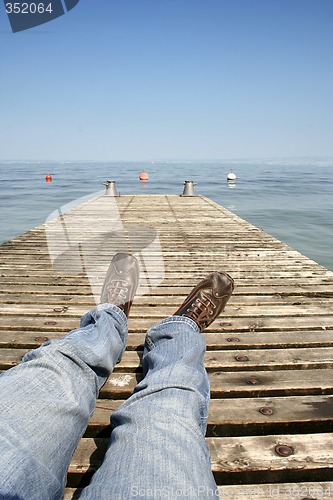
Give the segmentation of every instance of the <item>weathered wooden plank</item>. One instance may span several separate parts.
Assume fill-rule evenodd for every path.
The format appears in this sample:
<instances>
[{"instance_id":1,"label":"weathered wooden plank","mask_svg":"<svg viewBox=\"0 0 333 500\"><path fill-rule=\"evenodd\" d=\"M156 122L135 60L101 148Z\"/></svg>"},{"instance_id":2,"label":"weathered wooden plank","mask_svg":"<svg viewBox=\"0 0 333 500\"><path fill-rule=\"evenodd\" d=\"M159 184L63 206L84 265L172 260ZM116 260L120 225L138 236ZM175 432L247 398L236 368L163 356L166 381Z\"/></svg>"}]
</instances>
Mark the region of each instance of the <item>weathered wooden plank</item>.
<instances>
[{"instance_id":1,"label":"weathered wooden plank","mask_svg":"<svg viewBox=\"0 0 333 500\"><path fill-rule=\"evenodd\" d=\"M237 482L249 483L252 477L259 479L263 482L278 481L283 482L287 480L304 481L310 478L314 480L327 480L331 476L333 465L333 433L319 433L313 434L251 436L206 438L211 452L212 462L212 469L219 484L231 484ZM69 469L68 486L75 485L77 474L81 478L83 473L92 473L100 466L108 444L108 438L82 438L73 456ZM288 446L291 450L290 456L279 456L275 450L280 446Z\"/></svg>"},{"instance_id":2,"label":"weathered wooden plank","mask_svg":"<svg viewBox=\"0 0 333 500\"><path fill-rule=\"evenodd\" d=\"M231 298L225 311L229 317L242 317L251 316L255 313L258 317L277 315L284 316L315 315L325 315L328 307L332 309L333 297L322 297L284 296L279 295L261 296L250 295L246 296L236 295ZM4 294L0 299L0 329L1 327L1 315L38 316L50 316L79 317L96 306L95 299L91 296L80 295L76 296L61 295L11 294ZM132 306L131 318L151 317L160 318L172 315L185 298L179 295L157 296L138 296ZM225 316L220 316L222 323Z\"/></svg>"},{"instance_id":3,"label":"weathered wooden plank","mask_svg":"<svg viewBox=\"0 0 333 500\"><path fill-rule=\"evenodd\" d=\"M312 330L333 329L333 312L332 316L324 315L288 316L283 317L275 316L263 316L235 317L225 315L217 320L215 323L206 329L207 332L247 332L260 331L265 332L269 331ZM24 316L24 322L17 315L5 315L1 317L1 325L0 329L11 330L31 330L42 331L47 326L49 331L57 331L67 332L79 326L79 317L64 317L63 315L54 313L54 315L46 315L38 317L28 316ZM144 318L139 317L133 318L129 317L129 331L134 333L146 331L157 323L159 319L166 317L161 314L160 318L156 316Z\"/></svg>"},{"instance_id":4,"label":"weathered wooden plank","mask_svg":"<svg viewBox=\"0 0 333 500\"><path fill-rule=\"evenodd\" d=\"M233 301L238 297L244 297L253 295L264 297L266 293L271 295L274 291L276 297L280 296L283 297L293 296L302 297L312 297L317 300L323 297L329 298L333 296L333 284L322 283L311 285L300 284L290 286L286 285L274 286L252 284L241 286L238 283L231 300ZM87 297L91 299L92 295L90 286L77 284L75 285L45 285L31 286L27 284L21 285L12 285L14 284L0 286L0 294L20 295L37 296L45 296L50 295L55 297L60 294L70 298L70 300L75 300ZM193 287L192 285L176 286L165 286L162 285L152 290L152 295L147 295L149 301L149 297L163 297L182 296L182 300L190 292Z\"/></svg>"},{"instance_id":5,"label":"weathered wooden plank","mask_svg":"<svg viewBox=\"0 0 333 500\"><path fill-rule=\"evenodd\" d=\"M4 348L6 349L0 349L0 370L5 370L17 365L21 360L26 353L28 351L24 349L10 349Z\"/></svg>"},{"instance_id":6,"label":"weathered wooden plank","mask_svg":"<svg viewBox=\"0 0 333 500\"><path fill-rule=\"evenodd\" d=\"M307 303L300 303L292 304L288 303L275 305L276 304L254 304L248 305L242 304L234 305L230 301L226 310L228 317L234 316L240 318L251 317L255 316L262 317L267 317L276 316L285 317L316 315L327 315L327 307L331 308L333 313L333 298L324 302L320 301L310 301ZM32 316L36 317L41 316L53 316L57 313L67 317L76 317L84 315L87 311L87 307L78 305L68 305L66 310L48 305L40 304L24 304L20 303L8 304L2 303L0 307L0 317L7 315ZM160 307L140 305L142 306L135 305L131 311L131 318L162 318L171 316L175 312L176 306L158 305ZM223 320L224 315L218 318Z\"/></svg>"},{"instance_id":7,"label":"weathered wooden plank","mask_svg":"<svg viewBox=\"0 0 333 500\"><path fill-rule=\"evenodd\" d=\"M260 244L260 249L275 249L280 250L284 248L284 244L277 240L261 233L258 238L258 233L252 233L248 231L240 232L236 231L222 232L215 225L205 230L197 225L195 233L188 234L185 241L183 237L184 233L182 232L178 234L174 231L166 233L159 232L159 241L167 243L170 236L174 237L174 242L178 252L183 249L192 244L198 245L199 248L206 249L204 242L208 240L210 245L219 244L223 241L223 244L241 248L251 248L251 250ZM74 221L72 225L66 223L66 227L70 230L73 235L72 241L82 241L82 233L79 232L78 225L80 226L80 220ZM89 248L94 248L92 245L93 240L91 237L95 234L98 238L103 233L99 228L95 232L92 226L88 240ZM136 237L133 233L132 240L138 243L146 243L145 234L141 237ZM3 247L1 254L4 256L11 256L10 247ZM62 237L62 231L52 231L48 230L48 235L52 234L55 237ZM36 255L45 254L45 248L36 248ZM23 254L22 249L13 249L14 254ZM200 236L206 237L204 240ZM214 236L211 235L214 230Z\"/></svg>"},{"instance_id":8,"label":"weathered wooden plank","mask_svg":"<svg viewBox=\"0 0 333 500\"><path fill-rule=\"evenodd\" d=\"M208 372L211 388L211 398L228 398L273 397L284 396L329 395L333 394L333 369L313 369L311 370L287 370L271 371L249 372ZM131 395L136 385L143 377L142 373L138 372L119 372L115 371L108 379L100 392L100 397L104 399L110 398L115 400L127 398Z\"/></svg>"},{"instance_id":9,"label":"weathered wooden plank","mask_svg":"<svg viewBox=\"0 0 333 500\"><path fill-rule=\"evenodd\" d=\"M208 436L226 436L257 435L295 433L315 433L333 430L333 396L303 396L275 397L261 397L244 401L244 398L218 400L214 399L211 400L208 422Z\"/></svg>"},{"instance_id":10,"label":"weathered wooden plank","mask_svg":"<svg viewBox=\"0 0 333 500\"><path fill-rule=\"evenodd\" d=\"M217 480L221 485L221 480L227 480L231 482L243 481L247 483L251 477L260 477L264 481L283 481L287 479L300 480L306 480L310 479L323 480L330 479L333 463L333 435L329 433L314 434L258 436L253 437L248 436L225 438L207 438L212 457L212 469L216 476ZM290 456L284 457L278 455L275 450L279 446L286 446L291 448L292 452Z\"/></svg>"},{"instance_id":11,"label":"weathered wooden plank","mask_svg":"<svg viewBox=\"0 0 333 500\"><path fill-rule=\"evenodd\" d=\"M236 334L207 332L204 334L206 342L207 350L230 350L236 348L240 350L247 349L271 348L312 347L329 347L333 346L333 330L305 331L295 331L281 332L277 331L269 332L252 332ZM32 349L40 345L47 340L62 337L65 332L49 331L46 324L44 329L40 331L8 330L0 330L0 346L10 348L28 348ZM144 345L145 333L141 333L130 333L128 337L126 348L129 351L136 350Z\"/></svg>"},{"instance_id":12,"label":"weathered wooden plank","mask_svg":"<svg viewBox=\"0 0 333 500\"><path fill-rule=\"evenodd\" d=\"M235 498L238 500L259 500L270 500L274 499L279 500L330 500L333 496L333 482L329 481L325 482L309 482L287 483L264 483L255 484L218 486L219 495L221 500L225 498ZM64 496L64 500L77 500L83 488L66 488Z\"/></svg>"},{"instance_id":13,"label":"weathered wooden plank","mask_svg":"<svg viewBox=\"0 0 333 500\"><path fill-rule=\"evenodd\" d=\"M274 499L279 500L330 500L333 496L333 482L326 481L328 482L316 482L277 483L238 485L219 486L218 488L221 499L228 498L235 498L238 500L258 500L259 498L262 500L270 500Z\"/></svg>"},{"instance_id":14,"label":"weathered wooden plank","mask_svg":"<svg viewBox=\"0 0 333 500\"><path fill-rule=\"evenodd\" d=\"M288 433L321 432L326 429L333 429L333 395L327 396L301 396L248 398L245 402L244 398L212 399L209 408L207 435L214 437L249 435L258 435ZM110 433L110 416L124 401L118 400L98 399L93 417L90 421L84 437L107 437Z\"/></svg>"},{"instance_id":15,"label":"weathered wooden plank","mask_svg":"<svg viewBox=\"0 0 333 500\"><path fill-rule=\"evenodd\" d=\"M234 265L250 263L252 261L259 265L267 264L266 265L275 266L274 262L281 261L290 265L295 265L298 263L302 263L308 266L313 266L321 269L322 267L307 257L290 248L285 249L272 249L268 248L264 249L260 247L253 249L252 247L236 253L227 252L218 245L212 247L210 252L207 252L207 247L205 250L199 249L195 252L190 253L186 250L180 251L178 247L174 247L170 246L170 239L174 236L174 232L170 232L168 246L163 249L163 257L167 264L175 263L174 268L181 264L191 268L196 263L201 264L206 262L209 265L219 259L220 265L224 263L223 259L227 257L227 261ZM12 240L10 243L1 245L0 250L0 257L4 249L10 253L22 250L22 255L30 255L33 260L33 254L32 249L34 245L41 247L41 252L47 254L45 246L46 242L45 238L39 239L35 235L31 235L29 241L23 242ZM159 255L148 249L144 253L154 262L159 259ZM102 253L98 255L109 255L109 252ZM61 242L59 248L62 249ZM38 266L38 262L33 263Z\"/></svg>"},{"instance_id":16,"label":"weathered wooden plank","mask_svg":"<svg viewBox=\"0 0 333 500\"><path fill-rule=\"evenodd\" d=\"M267 295L242 295L234 294L228 304L228 309L231 305L235 306L248 305L283 305L287 304L296 305L309 304L332 305L333 301L333 290L331 294L327 293L327 295L322 297L312 296L307 295L303 296L295 295L284 295L279 293ZM0 304L36 304L67 305L69 297L64 294L16 294L14 298L12 294L8 293L0 294ZM184 295L156 295L150 294L136 296L131 311L144 305L148 305L154 307L161 306L172 306L177 307L184 301ZM74 305L94 306L94 301L92 296L81 296L73 296L70 301Z\"/></svg>"},{"instance_id":17,"label":"weathered wooden plank","mask_svg":"<svg viewBox=\"0 0 333 500\"><path fill-rule=\"evenodd\" d=\"M253 284L289 286L293 284L299 286L303 284L306 285L333 283L333 278L330 274L310 271L288 272L281 271L271 272L266 270L248 273L236 271L225 267L223 270L229 273L236 280L236 285L243 286L247 284ZM20 284L27 284L37 285L41 284L52 285L56 284L71 285L78 281L79 276L81 284L88 285L89 283L88 277L78 275L74 271L72 276L70 276L70 270L67 268L67 274L60 274L46 273L42 276L29 276L26 272L19 277L15 276L7 276L3 272L0 277L1 285ZM159 269L157 273L149 273L150 279L159 278L163 278L163 284L170 286L179 286L180 280L183 286L195 286L198 280L203 278L210 274L205 271L199 270L193 274L181 269L173 275L169 273L163 275L163 269ZM89 277L90 280L95 278L92 272ZM96 277L100 277L99 273ZM107 269L107 264L104 269Z\"/></svg>"},{"instance_id":18,"label":"weathered wooden plank","mask_svg":"<svg viewBox=\"0 0 333 500\"><path fill-rule=\"evenodd\" d=\"M236 254L229 254L227 258L225 252L218 251L218 248L214 248L214 252L210 252L186 255L170 256L166 255L163 247L163 259L166 269L172 271L179 266L195 271L197 266L207 270L213 269L217 262L222 265L227 263L232 266L255 270L264 267L275 269L281 268L285 266L289 269L298 269L302 268L316 270L325 269L301 254L294 257L293 253L281 252L276 250L258 251L249 250L245 252L239 252ZM34 241L20 245L21 254L17 253L17 244L13 245L12 249L7 249L5 253L0 246L0 257L7 255L7 257L0 266L8 271L16 272L6 263L11 262L10 256L15 256L18 265L24 264L24 260L29 260L33 265L33 269L42 269L42 263L34 260L33 246L41 245L42 250L39 252L46 256L49 255L44 241ZM154 253L147 252L151 263L160 263L160 257ZM110 254L110 250L106 252L98 252L99 257L103 260L107 260ZM59 250L67 250L67 247L60 245ZM50 269L49 262L44 268ZM93 247L89 248L89 252L93 251ZM173 238L172 234L167 238Z\"/></svg>"},{"instance_id":19,"label":"weathered wooden plank","mask_svg":"<svg viewBox=\"0 0 333 500\"><path fill-rule=\"evenodd\" d=\"M181 264L187 267L191 268L196 264L201 265L205 264L211 266L215 258L219 256L226 258L227 262L234 265L242 264L255 267L265 265L273 267L281 266L284 263L289 266L302 266L324 269L324 268L312 260L296 251L284 246L278 249L260 248L247 248L234 254L226 252L224 248L219 244L209 246L209 253L202 251L188 253L184 250L180 251L178 245L171 245L169 240L169 244L163 248L163 258L167 265L174 266ZM22 256L29 255L32 260L33 254L33 246L39 248L41 253L46 255L47 244L46 235L42 238L33 233L27 241L12 241L6 244L0 245L0 257L3 255L9 257L17 252ZM156 250L147 248L144 253L150 258L152 263L158 262L160 257ZM175 236L175 231L171 231L163 237L166 241ZM101 248L99 252L102 256L106 256L110 254L110 250ZM96 248L96 244L94 245L87 242L85 247L92 251ZM59 250L68 250L67 246L59 240ZM201 229L199 237L206 236ZM158 227L158 235L161 236L161 227ZM234 238L236 233L232 233ZM81 242L78 238L77 243ZM220 227L215 228L218 231Z\"/></svg>"},{"instance_id":20,"label":"weathered wooden plank","mask_svg":"<svg viewBox=\"0 0 333 500\"><path fill-rule=\"evenodd\" d=\"M211 351L207 351L205 355L205 365L207 370L212 371L218 370L227 371L251 371L288 369L292 370L301 368L305 369L316 368L333 368L333 347L326 347L322 348L312 348L311 350L306 348L288 349L270 349ZM115 370L120 371L135 371L139 369L142 351L126 351L123 356L121 362L116 365ZM1 355L0 368L4 369L8 366L19 363L22 357L26 351L19 349L12 349L2 348L0 352Z\"/></svg>"},{"instance_id":21,"label":"weathered wooden plank","mask_svg":"<svg viewBox=\"0 0 333 500\"><path fill-rule=\"evenodd\" d=\"M219 265L213 262L190 263L187 261L173 261L169 263L164 259L163 264L166 277L171 273L172 279L178 269L182 269L182 272L191 275L196 275L199 271L208 275L208 274L226 266L232 270L233 276L235 272L242 273L246 276L250 273L253 277L260 272L262 275L265 270L278 272L280 276L285 276L284 272L312 272L313 275L320 276L330 276L327 272L319 270L315 264L295 264L284 261L278 261L274 260L274 263L267 265L251 265L247 260L240 262L231 262L228 260L227 264L223 264ZM55 279L73 279L73 277L57 269L47 270L32 265L30 270L14 268L10 265L2 264L0 277L2 283L21 283L23 278L29 278L36 282L42 282L41 280L48 282ZM154 262L150 262L150 269L160 270L160 262L156 262L156 267L153 267Z\"/></svg>"},{"instance_id":22,"label":"weathered wooden plank","mask_svg":"<svg viewBox=\"0 0 333 500\"><path fill-rule=\"evenodd\" d=\"M221 232L217 226L213 225L202 232L207 234L207 239L211 245L222 241L228 244L235 245L244 248L248 247L250 243L255 242L250 248L256 247L260 241L260 247L265 248L284 249L285 245L278 240L263 233L252 233L248 231L240 232L235 231L225 232ZM199 248L205 248L203 240L200 240L201 229L200 226L200 221L198 218L194 231L185 239L181 237L185 235L183 231L180 232L172 231L172 233L175 237L175 243L179 242L179 247L177 245L177 252L180 248L184 248L192 243L198 244ZM65 221L66 228L70 230L73 237L72 241L82 241L82 231L81 234L79 228L86 220L87 216L85 216L85 221L82 219L73 219L71 223ZM99 237L111 231L110 225L103 230L101 226L103 221L100 219L96 231L91 224L89 234L86 238L89 244L93 241L91 237L95 236ZM141 243L146 241L146 235L137 236L132 232L132 240ZM62 229L53 231L48 229L48 235L62 236ZM165 233L161 232L161 236L160 240L166 240L170 235L171 233ZM126 225L124 229L118 232L115 231L112 233L120 235L122 231L129 230L130 226ZM182 220L182 224L187 224L187 233L190 228L189 221ZM234 234L240 240L238 241L233 238ZM4 255L8 249L4 246ZM212 237L212 230L214 234Z\"/></svg>"},{"instance_id":23,"label":"weathered wooden plank","mask_svg":"<svg viewBox=\"0 0 333 500\"><path fill-rule=\"evenodd\" d=\"M333 369L314 369L309 370L297 369L293 370L261 371L232 371L234 372L220 371L208 372L210 382L211 394L211 398L229 398L270 397L300 395L328 395L333 394ZM129 397L132 393L136 385L142 378L142 373L125 372L121 373L117 372L110 376L101 390L100 397L105 398L111 397L112 398L123 399Z\"/></svg>"}]
</instances>

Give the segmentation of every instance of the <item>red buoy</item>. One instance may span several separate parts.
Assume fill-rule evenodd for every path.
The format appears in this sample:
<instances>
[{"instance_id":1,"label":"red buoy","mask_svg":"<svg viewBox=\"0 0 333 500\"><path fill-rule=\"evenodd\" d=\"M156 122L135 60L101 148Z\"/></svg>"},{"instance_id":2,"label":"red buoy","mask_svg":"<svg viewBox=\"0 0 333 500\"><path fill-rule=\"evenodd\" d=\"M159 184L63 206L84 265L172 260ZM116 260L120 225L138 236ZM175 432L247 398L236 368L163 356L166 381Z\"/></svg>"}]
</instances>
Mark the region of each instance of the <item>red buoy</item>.
<instances>
[{"instance_id":1,"label":"red buoy","mask_svg":"<svg viewBox=\"0 0 333 500\"><path fill-rule=\"evenodd\" d=\"M144 171L141 172L139 177L140 181L145 182L147 182L149 179L148 173Z\"/></svg>"},{"instance_id":2,"label":"red buoy","mask_svg":"<svg viewBox=\"0 0 333 500\"><path fill-rule=\"evenodd\" d=\"M47 174L45 177L46 182L52 182L52 175L51 174Z\"/></svg>"}]
</instances>

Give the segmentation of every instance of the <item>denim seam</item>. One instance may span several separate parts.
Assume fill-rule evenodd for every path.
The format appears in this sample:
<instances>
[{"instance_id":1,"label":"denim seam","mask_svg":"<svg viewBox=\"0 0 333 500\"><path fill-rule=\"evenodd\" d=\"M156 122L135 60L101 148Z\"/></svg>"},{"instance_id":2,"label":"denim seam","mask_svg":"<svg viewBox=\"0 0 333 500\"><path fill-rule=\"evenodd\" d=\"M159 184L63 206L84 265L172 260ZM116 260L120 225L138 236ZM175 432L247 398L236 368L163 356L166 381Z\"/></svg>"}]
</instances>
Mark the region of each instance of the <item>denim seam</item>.
<instances>
[{"instance_id":1,"label":"denim seam","mask_svg":"<svg viewBox=\"0 0 333 500\"><path fill-rule=\"evenodd\" d=\"M200 333L200 330L198 326L194 321L189 318L181 316L177 316L175 315L174 317L168 318L164 320L163 319L161 323L159 323L164 325L169 323L180 323L189 325L195 332Z\"/></svg>"},{"instance_id":2,"label":"denim seam","mask_svg":"<svg viewBox=\"0 0 333 500\"><path fill-rule=\"evenodd\" d=\"M96 307L96 311L100 311L101 310L115 314L121 322L121 327L125 328L126 330L127 326L127 318L124 312L117 306L113 304L110 304L106 303L104 304L100 304Z\"/></svg>"}]
</instances>

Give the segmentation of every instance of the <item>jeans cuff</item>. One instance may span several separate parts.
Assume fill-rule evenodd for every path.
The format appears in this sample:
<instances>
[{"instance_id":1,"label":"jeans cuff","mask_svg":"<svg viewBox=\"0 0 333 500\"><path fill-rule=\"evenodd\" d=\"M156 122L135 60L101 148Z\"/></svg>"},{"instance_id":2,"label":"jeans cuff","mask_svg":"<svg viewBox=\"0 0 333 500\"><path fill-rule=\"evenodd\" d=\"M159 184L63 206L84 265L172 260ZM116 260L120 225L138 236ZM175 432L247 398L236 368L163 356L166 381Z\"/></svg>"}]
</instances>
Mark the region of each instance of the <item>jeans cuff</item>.
<instances>
[{"instance_id":1,"label":"jeans cuff","mask_svg":"<svg viewBox=\"0 0 333 500\"><path fill-rule=\"evenodd\" d=\"M200 333L200 329L194 320L186 316L180 315L173 315L160 321L154 328L153 326L154 330L157 326L175 322L177 323L181 323L189 325L192 329L198 333Z\"/></svg>"},{"instance_id":2,"label":"jeans cuff","mask_svg":"<svg viewBox=\"0 0 333 500\"><path fill-rule=\"evenodd\" d=\"M126 315L125 315L124 311L117 306L113 304L108 303L104 303L96 306L95 310L103 310L111 312L113 316L114 315L118 317L116 318L120 321L122 328L123 326L126 330L127 328L128 320Z\"/></svg>"},{"instance_id":3,"label":"jeans cuff","mask_svg":"<svg viewBox=\"0 0 333 500\"><path fill-rule=\"evenodd\" d=\"M164 319L149 329L146 335L145 340L144 357L145 353L151 350L155 347L157 341L161 340L165 337L170 339L170 335L175 335L180 334L184 332L184 327L190 329L196 334L201 334L200 330L197 324L191 319L187 317L178 315L174 315Z\"/></svg>"}]
</instances>

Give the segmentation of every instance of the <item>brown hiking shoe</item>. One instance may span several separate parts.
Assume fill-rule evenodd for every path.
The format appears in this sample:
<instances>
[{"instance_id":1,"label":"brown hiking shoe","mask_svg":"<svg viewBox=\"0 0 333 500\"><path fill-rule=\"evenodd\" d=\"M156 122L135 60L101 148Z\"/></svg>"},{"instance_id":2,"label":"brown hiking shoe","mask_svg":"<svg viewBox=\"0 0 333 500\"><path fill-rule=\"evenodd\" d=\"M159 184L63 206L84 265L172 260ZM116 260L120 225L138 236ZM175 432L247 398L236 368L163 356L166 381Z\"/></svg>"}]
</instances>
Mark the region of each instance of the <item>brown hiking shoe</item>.
<instances>
[{"instance_id":1,"label":"brown hiking shoe","mask_svg":"<svg viewBox=\"0 0 333 500\"><path fill-rule=\"evenodd\" d=\"M128 318L129 313L139 282L139 267L136 257L122 253L117 253L113 258L108 269L103 286L100 303L110 303L115 305L122 309Z\"/></svg>"},{"instance_id":2,"label":"brown hiking shoe","mask_svg":"<svg viewBox=\"0 0 333 500\"><path fill-rule=\"evenodd\" d=\"M228 274L216 272L207 277L194 288L174 315L181 315L189 317L197 324L201 332L214 321L224 309L234 289L234 281Z\"/></svg>"}]
</instances>

